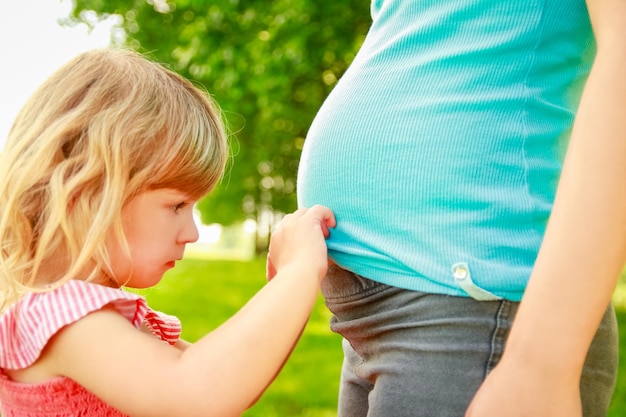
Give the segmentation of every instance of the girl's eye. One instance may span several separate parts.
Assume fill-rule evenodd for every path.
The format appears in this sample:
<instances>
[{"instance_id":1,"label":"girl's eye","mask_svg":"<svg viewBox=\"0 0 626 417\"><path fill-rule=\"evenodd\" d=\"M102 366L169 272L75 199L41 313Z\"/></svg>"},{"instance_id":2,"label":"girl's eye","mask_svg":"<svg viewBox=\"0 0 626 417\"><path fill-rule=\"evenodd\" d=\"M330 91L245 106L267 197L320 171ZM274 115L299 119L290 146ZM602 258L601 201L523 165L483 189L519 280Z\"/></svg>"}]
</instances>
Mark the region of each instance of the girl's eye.
<instances>
[{"instance_id":1,"label":"girl's eye","mask_svg":"<svg viewBox=\"0 0 626 417\"><path fill-rule=\"evenodd\" d=\"M172 208L174 212L177 212L188 205L187 204L186 202L182 202L177 204L173 206L172 207Z\"/></svg>"}]
</instances>

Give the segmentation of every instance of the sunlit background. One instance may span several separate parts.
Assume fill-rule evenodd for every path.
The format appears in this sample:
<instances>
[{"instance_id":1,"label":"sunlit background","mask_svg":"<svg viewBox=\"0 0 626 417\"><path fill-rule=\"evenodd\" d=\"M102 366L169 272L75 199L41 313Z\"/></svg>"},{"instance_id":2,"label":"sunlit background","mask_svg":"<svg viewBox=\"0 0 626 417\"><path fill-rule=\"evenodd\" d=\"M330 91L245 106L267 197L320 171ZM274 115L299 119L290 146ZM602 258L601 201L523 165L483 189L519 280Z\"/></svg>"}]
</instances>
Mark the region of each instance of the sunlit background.
<instances>
[{"instance_id":1,"label":"sunlit background","mask_svg":"<svg viewBox=\"0 0 626 417\"><path fill-rule=\"evenodd\" d=\"M68 16L71 5L71 0L20 0L16 1L4 1L0 10L0 49L3 53L2 66L0 81L0 151L4 146L7 135L14 118L31 93L56 69L71 58L82 51L108 45L110 37L111 21L98 24L90 32L87 25L62 26L58 21Z\"/></svg>"}]
</instances>

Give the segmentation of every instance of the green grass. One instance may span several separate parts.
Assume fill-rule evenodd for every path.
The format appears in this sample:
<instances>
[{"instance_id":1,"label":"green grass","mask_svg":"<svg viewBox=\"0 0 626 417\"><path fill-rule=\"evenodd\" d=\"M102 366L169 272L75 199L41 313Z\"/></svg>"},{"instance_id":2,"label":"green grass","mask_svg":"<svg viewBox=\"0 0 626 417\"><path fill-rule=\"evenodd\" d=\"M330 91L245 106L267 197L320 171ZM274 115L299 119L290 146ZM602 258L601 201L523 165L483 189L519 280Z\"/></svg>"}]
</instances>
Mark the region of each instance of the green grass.
<instances>
[{"instance_id":1,"label":"green grass","mask_svg":"<svg viewBox=\"0 0 626 417\"><path fill-rule=\"evenodd\" d=\"M178 316L183 324L183 338L193 342L218 326L232 315L265 284L265 267L263 258L247 262L215 260L186 259L177 265L176 269L169 272L157 287L139 292L147 298L152 308ZM339 337L331 332L328 327L330 316L320 296L300 341L279 376L255 406L245 413L243 417L336 417L336 397L342 356ZM624 347L620 352L620 373L609 417L626 416L626 332L620 332L620 346ZM626 280L616 290L615 300L620 328L626 328Z\"/></svg>"},{"instance_id":2,"label":"green grass","mask_svg":"<svg viewBox=\"0 0 626 417\"><path fill-rule=\"evenodd\" d=\"M621 417L626 416L626 330L626 305L616 303L616 312L620 331L619 332L619 344L620 348L619 357L619 367L617 383L608 417Z\"/></svg>"}]
</instances>

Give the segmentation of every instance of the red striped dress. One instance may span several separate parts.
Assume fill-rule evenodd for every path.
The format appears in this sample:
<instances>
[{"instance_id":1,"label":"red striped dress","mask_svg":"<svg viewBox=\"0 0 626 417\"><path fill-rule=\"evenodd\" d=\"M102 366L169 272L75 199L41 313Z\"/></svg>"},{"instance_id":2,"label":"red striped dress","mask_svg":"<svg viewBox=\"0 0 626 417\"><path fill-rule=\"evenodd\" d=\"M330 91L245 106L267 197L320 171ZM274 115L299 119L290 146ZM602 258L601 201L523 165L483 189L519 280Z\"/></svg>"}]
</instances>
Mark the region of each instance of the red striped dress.
<instances>
[{"instance_id":1,"label":"red striped dress","mask_svg":"<svg viewBox=\"0 0 626 417\"><path fill-rule=\"evenodd\" d=\"M0 315L0 411L3 417L89 417L93 416L106 417L111 416L120 417L125 415L105 403L93 394L69 378L59 377L40 383L28 384L11 381L1 370L5 369L21 369L29 366L35 362L50 339L62 328L109 304L138 328L144 323L154 336L172 345L179 339L181 328L180 322L177 318L150 309L143 297L121 290L73 279L57 289L41 293L30 293Z\"/></svg>"}]
</instances>

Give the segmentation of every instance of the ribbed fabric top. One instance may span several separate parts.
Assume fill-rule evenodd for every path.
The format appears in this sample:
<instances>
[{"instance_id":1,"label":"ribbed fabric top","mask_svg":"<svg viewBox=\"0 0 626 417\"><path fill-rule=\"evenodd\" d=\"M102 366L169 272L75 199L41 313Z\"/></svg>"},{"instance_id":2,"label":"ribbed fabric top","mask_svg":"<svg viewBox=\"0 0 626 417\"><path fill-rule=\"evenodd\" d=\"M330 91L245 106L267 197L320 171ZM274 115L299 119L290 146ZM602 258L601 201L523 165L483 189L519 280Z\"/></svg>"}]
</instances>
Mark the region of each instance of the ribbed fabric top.
<instances>
[{"instance_id":1,"label":"ribbed fabric top","mask_svg":"<svg viewBox=\"0 0 626 417\"><path fill-rule=\"evenodd\" d=\"M154 336L172 345L179 339L181 328L180 321L175 317L154 311L148 307L144 298L135 294L78 280L72 280L60 287L48 292L28 294L17 303L0 315L0 409L3 417L26 417L99 416L120 417L125 415L108 405L71 379L63 377L58 377L41 383L25 384L10 380L1 370L6 369L20 369L30 366L36 361L51 338L62 328L81 319L90 313L111 305L137 328L144 323Z\"/></svg>"},{"instance_id":2,"label":"ribbed fabric top","mask_svg":"<svg viewBox=\"0 0 626 417\"><path fill-rule=\"evenodd\" d=\"M558 181L563 154L583 84L589 72L595 50L595 45L584 0L551 0L524 2L481 0L374 0L371 7L373 23L359 53L320 109L305 140L298 180L299 205L325 204L334 210L338 223L328 242L331 257L340 265L365 277L408 289L454 295L469 295L454 280L452 268L459 263L466 264L476 285L500 297L516 300L521 299L541 242Z\"/></svg>"}]
</instances>

